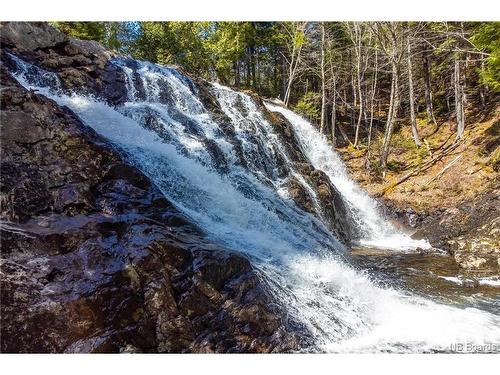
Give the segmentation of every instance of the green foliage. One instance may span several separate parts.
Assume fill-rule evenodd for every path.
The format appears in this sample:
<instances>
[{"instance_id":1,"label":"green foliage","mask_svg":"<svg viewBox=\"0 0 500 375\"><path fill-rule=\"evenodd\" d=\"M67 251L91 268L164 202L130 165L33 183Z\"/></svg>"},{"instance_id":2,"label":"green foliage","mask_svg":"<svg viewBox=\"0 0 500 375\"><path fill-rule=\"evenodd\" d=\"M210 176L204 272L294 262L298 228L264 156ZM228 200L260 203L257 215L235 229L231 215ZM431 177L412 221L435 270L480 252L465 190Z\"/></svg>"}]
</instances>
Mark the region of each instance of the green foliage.
<instances>
[{"instance_id":1,"label":"green foliage","mask_svg":"<svg viewBox=\"0 0 500 375\"><path fill-rule=\"evenodd\" d=\"M398 162L394 162L388 161L387 168L392 171L397 172L408 167L418 167L425 161L428 159L428 149L424 146L417 148L415 143L410 133L404 132L398 132L393 135L391 143L395 153L398 155Z\"/></svg>"},{"instance_id":2,"label":"green foliage","mask_svg":"<svg viewBox=\"0 0 500 375\"><path fill-rule=\"evenodd\" d=\"M377 159L370 160L369 168L370 174L372 177L379 178L382 174L382 169L380 161L380 159L376 158Z\"/></svg>"},{"instance_id":3,"label":"green foliage","mask_svg":"<svg viewBox=\"0 0 500 375\"><path fill-rule=\"evenodd\" d=\"M245 76L245 84L248 88L261 89L263 83L267 86L270 82L266 80L270 75L268 71L263 72L270 60L268 57L275 44L272 23L236 22L141 22L138 26L138 34L131 47L131 54L139 58L164 64L176 64L181 66L189 72L213 80L217 79L226 84L240 85L241 77ZM258 85L256 67L257 63L263 76Z\"/></svg>"},{"instance_id":4,"label":"green foliage","mask_svg":"<svg viewBox=\"0 0 500 375\"><path fill-rule=\"evenodd\" d=\"M473 33L472 40L477 48L490 55L487 58L487 64L485 70L480 70L480 74L482 82L490 87L496 92L500 92L500 22L483 22L476 25Z\"/></svg>"},{"instance_id":5,"label":"green foliage","mask_svg":"<svg viewBox=\"0 0 500 375\"><path fill-rule=\"evenodd\" d=\"M53 25L63 32L67 34L76 38L83 39L95 40L101 43L105 41L106 31L106 27L104 22L53 22Z\"/></svg>"},{"instance_id":6,"label":"green foliage","mask_svg":"<svg viewBox=\"0 0 500 375\"><path fill-rule=\"evenodd\" d=\"M320 114L321 94L314 92L307 92L301 97L293 109L297 112L301 114L310 120L316 122L320 119Z\"/></svg>"},{"instance_id":7,"label":"green foliage","mask_svg":"<svg viewBox=\"0 0 500 375\"><path fill-rule=\"evenodd\" d=\"M109 48L125 52L127 52L128 43L134 38L134 23L128 22L51 22L54 26L63 32L73 37L80 39L94 40L101 43Z\"/></svg>"},{"instance_id":8,"label":"green foliage","mask_svg":"<svg viewBox=\"0 0 500 375\"><path fill-rule=\"evenodd\" d=\"M262 96L283 98L290 87L288 105L316 124L320 121L322 100L320 92L324 94L326 115L325 132L331 135L331 123L335 117L336 125L348 133L345 137L353 139L352 119L364 117L360 131L361 143L347 151L358 158L367 137L368 123L373 124L371 158L380 150L391 101L392 67L398 78L399 94L396 124L390 143L391 153L401 164L390 160L386 168L397 173L403 168L419 167L428 157L427 147L416 148L406 120L410 117L409 80L407 60L407 46L411 50L410 61L418 112L418 128L423 130L428 121L427 100L431 98L434 117L441 123L452 117L455 110L455 88L464 87L468 98L466 112L474 112L472 106L479 102L489 106L496 105L498 96L479 86L486 85L493 91L500 92L500 22L373 22L357 24L342 22L61 22L54 22L55 26L68 34L78 38L95 40L109 47L137 58L159 63L178 65L185 71L208 80L251 90ZM382 174L382 165L372 159L370 163L372 172ZM498 169L498 151L490 161ZM361 81L361 98L356 88L357 80ZM460 77L454 81L455 67L459 68ZM365 113L359 117L361 99ZM344 142L344 137L336 134L339 143Z\"/></svg>"},{"instance_id":9,"label":"green foliage","mask_svg":"<svg viewBox=\"0 0 500 375\"><path fill-rule=\"evenodd\" d=\"M411 162L411 167L418 167L422 165L428 158L428 152L426 148L424 147L419 147L421 148L416 148L412 151L414 152L409 153L408 158Z\"/></svg>"},{"instance_id":10,"label":"green foliage","mask_svg":"<svg viewBox=\"0 0 500 375\"><path fill-rule=\"evenodd\" d=\"M210 26L208 22L142 22L139 26L138 35L131 47L131 51L136 57L147 60L164 64L176 64L181 66L188 71L200 75L207 72L209 64L209 52L205 46L206 36Z\"/></svg>"},{"instance_id":11,"label":"green foliage","mask_svg":"<svg viewBox=\"0 0 500 375\"><path fill-rule=\"evenodd\" d=\"M295 48L299 48L303 46L305 43L305 33L302 31L297 31L294 33L293 40L293 44Z\"/></svg>"},{"instance_id":12,"label":"green foliage","mask_svg":"<svg viewBox=\"0 0 500 375\"><path fill-rule=\"evenodd\" d=\"M388 160L387 164L387 168L389 171L398 172L402 171L405 167L405 163L397 160Z\"/></svg>"},{"instance_id":13,"label":"green foliage","mask_svg":"<svg viewBox=\"0 0 500 375\"><path fill-rule=\"evenodd\" d=\"M412 137L410 136L404 135L401 133L397 133L393 135L391 144L392 143L393 147L402 149L403 150L409 150L416 149L416 146L414 141Z\"/></svg>"},{"instance_id":14,"label":"green foliage","mask_svg":"<svg viewBox=\"0 0 500 375\"><path fill-rule=\"evenodd\" d=\"M340 123L346 121L346 116L357 116L357 106L351 107L357 96L353 91L355 79L355 50L345 22L324 22L325 43L322 47L322 29L317 22L69 22L53 22L55 26L66 33L78 38L95 40L109 47L137 58L164 64L177 64L189 73L224 84L252 90L263 96L283 98L286 88L292 60L298 65L292 86L289 104L306 117L317 122L320 116L320 92L324 75L327 104L327 122L330 122L332 103L334 97ZM422 70L419 56L421 48L427 47L429 75L434 111L437 117L446 117L454 110L452 78L455 59L461 61L461 71L471 96L478 95L475 86L482 82L496 92L500 90L500 22L445 22L395 23L383 22L360 25L363 59L368 62L363 76L364 96L369 95L375 76L377 80L374 111L376 119L384 117L389 105L390 73L387 69L392 48L405 50L404 46L393 46L389 41L394 33L403 43L411 34L414 45L414 83L421 109L425 103ZM404 116L408 116L408 102L405 64L400 63L400 81ZM415 147L407 133L404 140L393 139L391 145L404 149ZM374 65L375 50L378 57ZM480 61L485 56L483 68ZM299 46L302 53L297 57Z\"/></svg>"},{"instance_id":15,"label":"green foliage","mask_svg":"<svg viewBox=\"0 0 500 375\"><path fill-rule=\"evenodd\" d=\"M242 58L245 52L245 48L252 35L252 32L248 22L237 23L233 22L220 22L212 27L210 36L207 38L206 46L210 54L213 67L219 79L226 84L230 82L231 75L237 61Z\"/></svg>"}]
</instances>

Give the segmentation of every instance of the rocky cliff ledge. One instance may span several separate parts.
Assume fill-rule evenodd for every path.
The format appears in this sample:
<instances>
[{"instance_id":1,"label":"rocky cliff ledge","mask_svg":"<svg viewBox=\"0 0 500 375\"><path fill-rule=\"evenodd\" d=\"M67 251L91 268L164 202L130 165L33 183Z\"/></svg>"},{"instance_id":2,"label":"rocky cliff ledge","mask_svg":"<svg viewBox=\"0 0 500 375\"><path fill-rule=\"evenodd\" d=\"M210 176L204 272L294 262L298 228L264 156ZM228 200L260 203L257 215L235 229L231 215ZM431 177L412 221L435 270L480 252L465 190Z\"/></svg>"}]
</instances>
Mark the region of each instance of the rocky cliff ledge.
<instances>
[{"instance_id":1,"label":"rocky cliff ledge","mask_svg":"<svg viewBox=\"0 0 500 375\"><path fill-rule=\"evenodd\" d=\"M1 252L1 352L281 352L298 349L299 343L284 315L247 259L208 242L201 231L187 221L162 195L146 176L130 165L98 135L83 125L71 111L42 96L21 87L2 65L1 76ZM123 97L123 78L107 64L110 54L95 43L72 40L45 24L6 23L1 26L2 55L9 50L48 68L57 68L64 85L75 90L97 90L111 102L118 103Z\"/></svg>"},{"instance_id":2,"label":"rocky cliff ledge","mask_svg":"<svg viewBox=\"0 0 500 375\"><path fill-rule=\"evenodd\" d=\"M426 238L435 246L449 252L460 266L466 270L489 271L498 274L500 270L500 188L497 184L492 186L491 190L479 195L473 199L464 201L456 207L437 211L421 220L414 235L418 238Z\"/></svg>"}]
</instances>

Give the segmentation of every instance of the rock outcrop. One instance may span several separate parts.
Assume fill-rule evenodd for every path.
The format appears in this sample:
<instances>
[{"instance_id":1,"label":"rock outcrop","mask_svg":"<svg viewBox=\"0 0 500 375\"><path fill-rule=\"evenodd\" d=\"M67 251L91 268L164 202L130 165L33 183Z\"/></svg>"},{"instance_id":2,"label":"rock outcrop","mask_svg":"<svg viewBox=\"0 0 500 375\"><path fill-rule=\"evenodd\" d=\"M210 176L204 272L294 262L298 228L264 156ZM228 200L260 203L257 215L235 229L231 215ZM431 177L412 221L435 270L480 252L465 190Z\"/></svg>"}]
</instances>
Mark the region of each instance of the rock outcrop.
<instances>
[{"instance_id":1,"label":"rock outcrop","mask_svg":"<svg viewBox=\"0 0 500 375\"><path fill-rule=\"evenodd\" d=\"M2 149L1 180L1 352L284 352L298 349L299 341L291 329L282 309L268 292L265 284L246 258L208 242L201 231L193 225L172 206L146 176L128 163L94 131L83 125L71 111L36 93L23 89L2 66L1 75L1 139ZM108 64L109 54L97 44L67 38L46 24L27 24L11 23L2 25L1 33L2 53L12 51L59 74L68 89L97 91L113 104L123 100L123 77Z\"/></svg>"},{"instance_id":2,"label":"rock outcrop","mask_svg":"<svg viewBox=\"0 0 500 375\"><path fill-rule=\"evenodd\" d=\"M496 273L500 272L500 191L498 186L490 191L480 195L471 200L463 202L455 208L441 210L424 218L420 218L418 228L413 237L418 238L427 238L433 246L448 251L455 259L460 266L469 270L488 270Z\"/></svg>"},{"instance_id":3,"label":"rock outcrop","mask_svg":"<svg viewBox=\"0 0 500 375\"><path fill-rule=\"evenodd\" d=\"M356 232L356 227L348 213L348 209L345 202L340 193L323 171L317 169L304 157L292 126L286 118L279 113L267 111L260 98L253 98L264 113L268 114L268 120L273 126L286 150L295 170L299 173L314 191L314 198L296 178L290 178L288 184L288 191L290 196L298 206L306 211L316 214L315 204L319 206L321 211L321 219L329 225L329 229L336 234L337 237L346 244L349 244L359 237L359 233Z\"/></svg>"},{"instance_id":4,"label":"rock outcrop","mask_svg":"<svg viewBox=\"0 0 500 375\"><path fill-rule=\"evenodd\" d=\"M50 71L57 73L64 89L68 89L81 94L91 94L104 99L111 104L119 104L124 102L126 98L125 78L122 72L114 65L110 63L110 59L115 56L114 52L106 50L103 46L94 41L84 41L68 37L56 30L48 24L43 22L35 23L26 23L8 22L1 24L0 30L1 38L2 54L9 52L13 53L34 64ZM7 59L2 58L5 64L9 63Z\"/></svg>"}]
</instances>

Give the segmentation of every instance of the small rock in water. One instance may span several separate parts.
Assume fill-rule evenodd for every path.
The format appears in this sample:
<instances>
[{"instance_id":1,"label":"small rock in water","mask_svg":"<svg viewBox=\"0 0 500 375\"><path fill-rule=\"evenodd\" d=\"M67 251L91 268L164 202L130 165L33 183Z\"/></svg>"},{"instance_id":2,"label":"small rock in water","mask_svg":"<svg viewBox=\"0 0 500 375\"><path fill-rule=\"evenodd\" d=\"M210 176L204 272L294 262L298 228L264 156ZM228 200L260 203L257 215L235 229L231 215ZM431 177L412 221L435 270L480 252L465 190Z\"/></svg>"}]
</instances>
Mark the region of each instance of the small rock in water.
<instances>
[{"instance_id":1,"label":"small rock in water","mask_svg":"<svg viewBox=\"0 0 500 375\"><path fill-rule=\"evenodd\" d=\"M420 247L417 247L416 250L417 253L418 251L418 254L423 255L427 254L427 251L424 249Z\"/></svg>"},{"instance_id":2,"label":"small rock in water","mask_svg":"<svg viewBox=\"0 0 500 375\"><path fill-rule=\"evenodd\" d=\"M479 281L475 279L465 279L462 281L462 285L466 288L476 288L480 286Z\"/></svg>"},{"instance_id":3,"label":"small rock in water","mask_svg":"<svg viewBox=\"0 0 500 375\"><path fill-rule=\"evenodd\" d=\"M38 222L38 226L43 227L41 228L46 228L50 227L50 223L51 224L49 219L48 218L44 218L42 219Z\"/></svg>"}]
</instances>

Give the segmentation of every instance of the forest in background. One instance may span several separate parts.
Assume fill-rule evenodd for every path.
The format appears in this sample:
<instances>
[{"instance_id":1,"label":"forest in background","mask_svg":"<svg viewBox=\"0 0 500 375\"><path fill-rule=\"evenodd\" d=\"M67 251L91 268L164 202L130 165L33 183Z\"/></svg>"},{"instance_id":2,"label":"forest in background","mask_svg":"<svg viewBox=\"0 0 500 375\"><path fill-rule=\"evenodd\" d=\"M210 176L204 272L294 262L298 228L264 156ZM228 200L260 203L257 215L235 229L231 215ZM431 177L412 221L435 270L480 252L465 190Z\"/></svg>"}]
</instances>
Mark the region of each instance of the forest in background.
<instances>
[{"instance_id":1,"label":"forest in background","mask_svg":"<svg viewBox=\"0 0 500 375\"><path fill-rule=\"evenodd\" d=\"M394 132L405 126L411 128L411 144L424 155L431 153L429 144L420 135L420 127L429 123L437 127L451 119L455 122L454 143L441 150L442 155L452 150L464 135L469 111L487 110L497 106L500 93L500 22L193 22L52 22L56 27L68 34L78 38L95 40L123 54L157 63L180 65L186 72L244 90L250 90L264 97L279 98L288 106L311 120L329 138L333 146L346 145L354 152L362 152L366 171L383 177L391 166L389 158Z\"/></svg>"}]
</instances>

